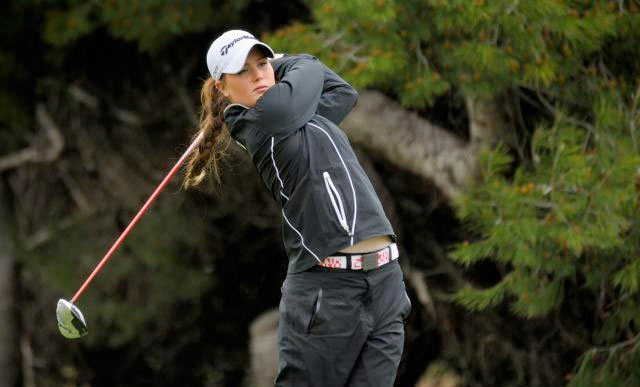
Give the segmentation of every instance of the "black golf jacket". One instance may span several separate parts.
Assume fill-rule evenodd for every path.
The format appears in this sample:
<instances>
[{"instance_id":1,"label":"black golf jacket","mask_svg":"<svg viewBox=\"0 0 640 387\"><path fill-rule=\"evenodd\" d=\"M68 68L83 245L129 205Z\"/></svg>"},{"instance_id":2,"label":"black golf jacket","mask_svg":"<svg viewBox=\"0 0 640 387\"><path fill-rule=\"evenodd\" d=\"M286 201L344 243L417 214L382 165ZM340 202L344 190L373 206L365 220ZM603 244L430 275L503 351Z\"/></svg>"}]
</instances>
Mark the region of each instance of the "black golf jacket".
<instances>
[{"instance_id":1,"label":"black golf jacket","mask_svg":"<svg viewBox=\"0 0 640 387\"><path fill-rule=\"evenodd\" d=\"M224 118L230 129L232 138L247 151L262 181L282 208L283 240L289 260L288 273L302 272L317 264L321 260L341 249L374 236L389 235L396 241L396 236L370 181L360 165L344 132L337 126L353 107L357 99L357 92L347 83L315 57L303 54L282 57L271 61L278 82L264 93L253 109L233 103L224 110Z\"/></svg>"}]
</instances>

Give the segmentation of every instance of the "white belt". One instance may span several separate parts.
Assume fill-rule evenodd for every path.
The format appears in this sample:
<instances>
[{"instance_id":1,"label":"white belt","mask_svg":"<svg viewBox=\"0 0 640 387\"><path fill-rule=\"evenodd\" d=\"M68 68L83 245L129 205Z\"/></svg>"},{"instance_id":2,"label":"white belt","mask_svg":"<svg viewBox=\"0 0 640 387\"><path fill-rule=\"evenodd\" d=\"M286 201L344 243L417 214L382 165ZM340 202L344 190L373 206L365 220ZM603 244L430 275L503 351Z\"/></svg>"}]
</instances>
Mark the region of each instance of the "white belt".
<instances>
[{"instance_id":1,"label":"white belt","mask_svg":"<svg viewBox=\"0 0 640 387\"><path fill-rule=\"evenodd\" d=\"M363 254L349 254L330 256L323 259L318 265L325 268L330 268L356 270L362 270L366 271L375 269L399 258L399 252L396 243L392 243L384 248L374 252Z\"/></svg>"}]
</instances>

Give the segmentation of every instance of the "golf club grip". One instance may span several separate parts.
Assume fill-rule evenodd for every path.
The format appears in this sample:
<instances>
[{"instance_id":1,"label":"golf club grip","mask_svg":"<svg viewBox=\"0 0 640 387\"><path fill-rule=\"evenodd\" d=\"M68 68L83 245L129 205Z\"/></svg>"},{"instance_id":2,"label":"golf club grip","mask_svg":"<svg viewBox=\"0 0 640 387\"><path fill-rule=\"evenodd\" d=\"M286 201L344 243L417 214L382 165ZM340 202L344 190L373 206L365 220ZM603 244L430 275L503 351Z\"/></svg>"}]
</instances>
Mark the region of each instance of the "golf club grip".
<instances>
[{"instance_id":1,"label":"golf club grip","mask_svg":"<svg viewBox=\"0 0 640 387\"><path fill-rule=\"evenodd\" d=\"M142 217L155 199L181 167L187 157L200 142L204 134L200 133L170 171L129 224L103 258L70 301L73 305L112 255Z\"/></svg>"}]
</instances>

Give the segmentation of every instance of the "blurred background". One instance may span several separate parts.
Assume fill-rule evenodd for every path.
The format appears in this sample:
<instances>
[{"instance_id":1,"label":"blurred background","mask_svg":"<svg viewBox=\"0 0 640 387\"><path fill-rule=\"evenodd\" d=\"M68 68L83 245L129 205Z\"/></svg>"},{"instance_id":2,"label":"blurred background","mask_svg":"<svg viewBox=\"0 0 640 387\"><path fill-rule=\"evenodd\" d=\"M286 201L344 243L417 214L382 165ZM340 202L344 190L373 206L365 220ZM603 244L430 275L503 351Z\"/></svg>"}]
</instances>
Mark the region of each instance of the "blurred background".
<instances>
[{"instance_id":1,"label":"blurred background","mask_svg":"<svg viewBox=\"0 0 640 387\"><path fill-rule=\"evenodd\" d=\"M210 182L197 191L182 192L178 175L77 303L89 326L89 335L73 342L60 336L53 311L58 298L70 298L188 145L197 126L200 84L208 75L204 58L210 42L227 29L240 28L253 32L279 52L315 54L360 91L359 103L343 124L399 235L402 262L413 310L406 324L407 338L396 386L640 386L640 0L296 0L172 1L150 0L18 0L1 2L0 95L0 386L269 386L276 358L273 345L281 283L286 273L279 209L265 191L245 154L231 144L219 185Z\"/></svg>"}]
</instances>

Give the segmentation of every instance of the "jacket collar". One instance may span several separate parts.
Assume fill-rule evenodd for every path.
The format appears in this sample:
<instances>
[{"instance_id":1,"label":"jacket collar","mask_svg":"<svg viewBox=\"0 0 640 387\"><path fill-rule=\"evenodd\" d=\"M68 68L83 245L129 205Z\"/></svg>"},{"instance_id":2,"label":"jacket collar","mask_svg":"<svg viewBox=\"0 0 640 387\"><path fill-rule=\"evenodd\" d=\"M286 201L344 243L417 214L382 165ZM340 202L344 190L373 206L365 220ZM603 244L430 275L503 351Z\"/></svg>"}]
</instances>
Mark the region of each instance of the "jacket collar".
<instances>
[{"instance_id":1,"label":"jacket collar","mask_svg":"<svg viewBox=\"0 0 640 387\"><path fill-rule=\"evenodd\" d=\"M223 111L223 113L226 120L226 117L228 109L238 107L245 109L249 109L250 108L246 106L241 104L235 103L230 103Z\"/></svg>"},{"instance_id":2,"label":"jacket collar","mask_svg":"<svg viewBox=\"0 0 640 387\"><path fill-rule=\"evenodd\" d=\"M223 111L224 120L229 126L231 130L235 127L239 120L242 115L242 113L250 109L250 108L241 104L233 103L227 106Z\"/></svg>"}]
</instances>

